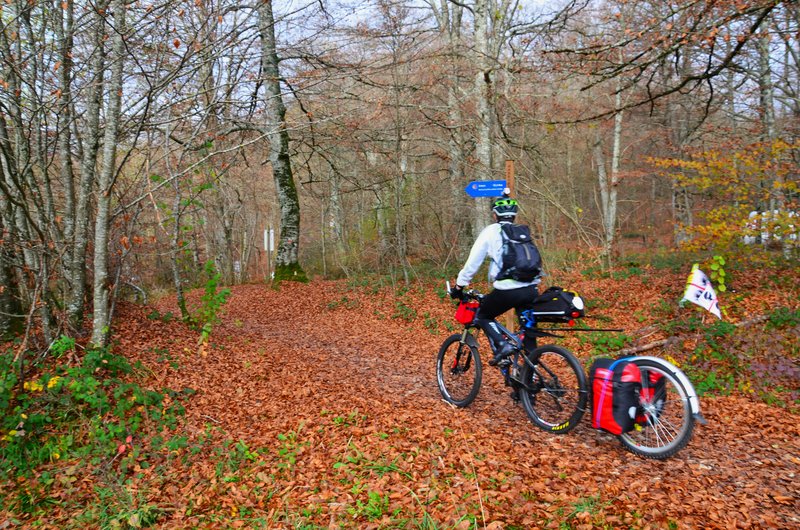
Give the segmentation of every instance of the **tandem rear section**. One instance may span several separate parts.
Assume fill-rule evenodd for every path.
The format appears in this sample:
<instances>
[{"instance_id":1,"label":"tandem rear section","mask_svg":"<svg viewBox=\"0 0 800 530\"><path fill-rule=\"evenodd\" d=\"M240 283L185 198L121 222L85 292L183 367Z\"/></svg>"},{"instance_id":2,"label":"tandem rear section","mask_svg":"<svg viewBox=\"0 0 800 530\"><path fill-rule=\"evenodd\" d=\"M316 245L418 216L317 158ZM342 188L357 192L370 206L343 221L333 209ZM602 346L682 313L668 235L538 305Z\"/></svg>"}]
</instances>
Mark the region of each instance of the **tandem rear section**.
<instances>
[{"instance_id":1,"label":"tandem rear section","mask_svg":"<svg viewBox=\"0 0 800 530\"><path fill-rule=\"evenodd\" d=\"M618 359L596 359L590 368L588 378L576 356L566 348L550 344L530 348L532 337L559 337L551 332L600 331L595 329L573 327L576 319L584 317L584 302L578 294L555 287L543 292L520 317L521 329L513 332L494 321L505 337L515 348L513 355L496 366L505 384L513 389L511 398L520 402L533 423L547 432L565 434L576 427L588 408L592 427L615 435L627 450L646 458L663 459L673 456L690 442L695 422L704 423L695 389L684 373L671 363L656 357L625 357ZM447 338L440 347L437 358L437 383L444 400L458 407L466 407L478 396L483 376L483 367L476 336L480 329L473 321L483 299L482 293L466 291L456 311L456 318L463 326L463 330ZM487 353L491 357L496 346L489 341L492 352ZM548 323L551 327L541 327L539 323Z\"/></svg>"}]
</instances>

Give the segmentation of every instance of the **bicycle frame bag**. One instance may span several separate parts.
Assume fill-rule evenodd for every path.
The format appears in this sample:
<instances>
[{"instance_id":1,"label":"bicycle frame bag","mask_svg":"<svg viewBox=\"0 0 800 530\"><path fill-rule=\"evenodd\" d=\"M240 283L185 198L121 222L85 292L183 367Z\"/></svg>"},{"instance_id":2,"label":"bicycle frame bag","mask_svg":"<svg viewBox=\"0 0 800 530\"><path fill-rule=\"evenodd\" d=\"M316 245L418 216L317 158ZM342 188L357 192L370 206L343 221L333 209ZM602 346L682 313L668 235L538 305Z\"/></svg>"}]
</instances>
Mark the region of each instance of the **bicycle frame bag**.
<instances>
[{"instance_id":1,"label":"bicycle frame bag","mask_svg":"<svg viewBox=\"0 0 800 530\"><path fill-rule=\"evenodd\" d=\"M641 372L635 363L631 362L629 357L616 360L605 358L596 359L590 369L590 377L592 392L592 426L597 429L601 429L615 435L619 435L633 430L640 412L639 403L641 388Z\"/></svg>"},{"instance_id":2,"label":"bicycle frame bag","mask_svg":"<svg viewBox=\"0 0 800 530\"><path fill-rule=\"evenodd\" d=\"M563 290L561 287L554 286L549 288L535 298L531 305L536 321L541 322L547 322L564 323L585 316L585 306L583 300L577 293Z\"/></svg>"},{"instance_id":3,"label":"bicycle frame bag","mask_svg":"<svg viewBox=\"0 0 800 530\"><path fill-rule=\"evenodd\" d=\"M455 315L456 320L464 325L468 325L473 322L479 306L479 302L474 300L468 301L461 301L458 306Z\"/></svg>"}]
</instances>

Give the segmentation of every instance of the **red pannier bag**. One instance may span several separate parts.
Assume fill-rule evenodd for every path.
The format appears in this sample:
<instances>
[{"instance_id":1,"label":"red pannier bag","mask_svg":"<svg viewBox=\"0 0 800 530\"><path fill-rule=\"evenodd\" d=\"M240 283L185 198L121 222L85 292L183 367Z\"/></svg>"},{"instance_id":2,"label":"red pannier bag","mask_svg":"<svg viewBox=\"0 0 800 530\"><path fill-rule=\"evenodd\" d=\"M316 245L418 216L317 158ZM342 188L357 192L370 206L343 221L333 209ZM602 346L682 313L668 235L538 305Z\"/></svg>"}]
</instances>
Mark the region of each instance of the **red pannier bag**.
<instances>
[{"instance_id":1,"label":"red pannier bag","mask_svg":"<svg viewBox=\"0 0 800 530\"><path fill-rule=\"evenodd\" d=\"M460 302L456 311L455 317L457 321L465 325L472 324L479 306L479 302L472 300L470 301L462 301Z\"/></svg>"},{"instance_id":2,"label":"red pannier bag","mask_svg":"<svg viewBox=\"0 0 800 530\"><path fill-rule=\"evenodd\" d=\"M592 392L592 426L597 429L602 429L612 434L619 435L634 429L637 417L640 413L639 400L642 387L641 382L641 373L636 364L630 361L631 358L623 358L616 360L605 358L600 358L595 360L590 369L590 377Z\"/></svg>"}]
</instances>

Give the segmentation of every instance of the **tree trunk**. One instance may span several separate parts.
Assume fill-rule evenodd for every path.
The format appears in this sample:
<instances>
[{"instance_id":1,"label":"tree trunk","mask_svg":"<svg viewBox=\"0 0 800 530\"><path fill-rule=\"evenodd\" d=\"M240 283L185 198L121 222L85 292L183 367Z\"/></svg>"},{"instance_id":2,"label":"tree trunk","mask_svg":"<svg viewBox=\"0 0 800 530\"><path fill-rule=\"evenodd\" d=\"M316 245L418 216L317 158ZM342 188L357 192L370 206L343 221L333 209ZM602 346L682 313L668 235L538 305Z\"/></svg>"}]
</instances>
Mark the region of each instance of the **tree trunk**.
<instances>
[{"instance_id":1,"label":"tree trunk","mask_svg":"<svg viewBox=\"0 0 800 530\"><path fill-rule=\"evenodd\" d=\"M764 27L760 33L759 37L756 42L759 54L759 61L758 82L759 86L760 114L764 138L768 141L774 140L777 136L776 129L775 116L774 93L772 77L772 70L770 62L770 35L768 27Z\"/></svg>"},{"instance_id":2,"label":"tree trunk","mask_svg":"<svg viewBox=\"0 0 800 530\"><path fill-rule=\"evenodd\" d=\"M186 246L182 240L183 205L182 194L179 178L173 176L170 161L170 133L169 126L167 123L164 134L164 147L166 168L169 173L174 193L170 241L170 266L172 274L172 279L176 294L176 301L181 314L181 319L185 322L191 321L191 316L187 308L180 263L181 252ZM194 270L199 270L199 265L195 263Z\"/></svg>"},{"instance_id":3,"label":"tree trunk","mask_svg":"<svg viewBox=\"0 0 800 530\"><path fill-rule=\"evenodd\" d=\"M108 2L102 2L95 8L94 19L94 42L96 46L90 66L89 74L93 76L86 105L86 119L79 188L77 192L74 222L74 237L72 243L73 252L71 258L69 283L70 289L67 311L70 325L77 329L81 328L84 315L84 302L86 291L86 256L89 239L88 229L90 218L90 198L95 181L97 156L100 140L99 123L102 103L104 70L105 66L104 31L104 15Z\"/></svg>"},{"instance_id":4,"label":"tree trunk","mask_svg":"<svg viewBox=\"0 0 800 530\"><path fill-rule=\"evenodd\" d=\"M470 218L466 213L468 208L464 192L465 180L465 163L466 157L464 152L465 140L460 94L460 80L458 59L463 48L462 33L463 6L446 0L439 0L439 6L432 2L429 3L436 19L440 36L445 42L449 62L446 66L447 70L447 105L448 137L448 174L452 196L452 217L456 231L454 245L458 252L465 253L469 248L469 237L472 232ZM459 259L466 256L458 255Z\"/></svg>"},{"instance_id":5,"label":"tree trunk","mask_svg":"<svg viewBox=\"0 0 800 530\"><path fill-rule=\"evenodd\" d=\"M261 48L261 62L266 92L266 123L270 147L270 159L281 211L279 243L275 261L275 281L288 280L307 281L305 273L301 267L298 258L300 227L300 212L298 196L292 173L289 151L289 136L286 127L285 116L286 110L282 99L278 58L275 39L274 20L271 0L259 0L258 7Z\"/></svg>"},{"instance_id":6,"label":"tree trunk","mask_svg":"<svg viewBox=\"0 0 800 530\"><path fill-rule=\"evenodd\" d=\"M672 185L673 235L676 246L687 242L691 238L685 228L693 226L693 214L694 198L692 190L680 184L678 180L674 178ZM691 129L689 121L691 117L690 112L685 106L687 102L685 96L677 95L668 105L669 120L674 143L682 153L689 141ZM679 65L678 78L691 74L692 49L688 45L684 49L683 62Z\"/></svg>"},{"instance_id":7,"label":"tree trunk","mask_svg":"<svg viewBox=\"0 0 800 530\"><path fill-rule=\"evenodd\" d=\"M0 246L0 284L2 288L0 292L0 340L6 340L7 336L14 330L15 324L21 321L19 315L21 308L18 302L18 291L12 266L14 259L11 250L10 233L5 226L6 216L4 210L0 215L0 237L5 243ZM0 201L0 205L5 206L4 201Z\"/></svg>"},{"instance_id":8,"label":"tree trunk","mask_svg":"<svg viewBox=\"0 0 800 530\"><path fill-rule=\"evenodd\" d=\"M601 204L601 217L604 231L603 238L603 256L605 259L606 266L610 268L610 249L608 233L608 205L610 198L610 185L602 142L602 132L600 127L598 126L595 133L595 139L593 143L593 155L597 171L600 192Z\"/></svg>"},{"instance_id":9,"label":"tree trunk","mask_svg":"<svg viewBox=\"0 0 800 530\"><path fill-rule=\"evenodd\" d=\"M477 115L476 120L476 140L475 155L476 161L475 180L491 180L492 174L492 112L491 105L492 83L492 70L489 64L490 50L489 45L487 19L488 15L488 0L475 0L474 7L474 59L477 66L474 82L474 96ZM488 223L487 200L475 198L475 207L473 211L473 235L475 238Z\"/></svg>"},{"instance_id":10,"label":"tree trunk","mask_svg":"<svg viewBox=\"0 0 800 530\"><path fill-rule=\"evenodd\" d=\"M172 273L173 286L176 292L176 299L181 315L181 319L186 322L191 321L191 316L187 308L182 276L180 266L180 256L184 245L181 237L182 229L182 214L180 186L176 178L174 182L175 197L173 203L173 212L174 220L172 228L170 248L170 265ZM194 270L198 270L197 265Z\"/></svg>"},{"instance_id":11,"label":"tree trunk","mask_svg":"<svg viewBox=\"0 0 800 530\"><path fill-rule=\"evenodd\" d=\"M110 333L110 312L109 295L110 289L108 256L111 200L115 177L117 144L120 125L121 103L123 87L123 72L125 52L124 37L126 33L126 17L124 0L112 0L110 4L115 27L110 31L112 42L112 62L111 77L108 84L108 105L105 116L105 126L103 142L103 158L98 180L97 213L95 223L94 262L92 344L97 347L106 346Z\"/></svg>"},{"instance_id":12,"label":"tree trunk","mask_svg":"<svg viewBox=\"0 0 800 530\"><path fill-rule=\"evenodd\" d=\"M61 93L59 97L58 109L58 157L60 165L60 178L64 188L64 220L63 241L72 242L74 237L75 221L75 202L74 175L71 151L71 124L73 117L71 111L71 104L72 92L71 88L74 21L74 5L73 0L66 0L64 4L65 8L57 11L63 18L57 25L57 30L59 41L61 65L59 80ZM68 279L72 261L73 245L66 245L65 258L62 263L63 277Z\"/></svg>"},{"instance_id":13,"label":"tree trunk","mask_svg":"<svg viewBox=\"0 0 800 530\"><path fill-rule=\"evenodd\" d=\"M40 111L31 109L28 100L34 96L31 88L39 85L38 76L40 67L38 55L22 59L30 51L23 47L23 43L32 40L35 33L30 23L30 12L23 7L20 16L13 17L9 28L3 27L0 52L8 69L0 73L6 80L5 92L9 97L4 100L4 112L0 116L0 141L3 151L3 189L12 203L11 209L13 232L18 236L26 272L19 283L21 292L31 309L28 313L31 318L38 306L41 319L41 331L46 342L51 340L51 317L48 304L50 283L48 265L50 241L44 201L34 171L34 165L42 166L45 155L42 149L41 130L30 130L28 123L42 118ZM6 114L10 120L11 130L5 120Z\"/></svg>"},{"instance_id":14,"label":"tree trunk","mask_svg":"<svg viewBox=\"0 0 800 530\"><path fill-rule=\"evenodd\" d=\"M614 121L612 156L610 178L606 171L602 145L601 128L596 128L596 139L594 148L595 156L598 167L598 174L600 187L603 225L604 232L603 245L603 255L609 270L613 265L613 250L615 241L617 222L617 200L619 180L619 171L621 155L621 139L623 112L619 111L615 114ZM621 107L621 94L617 92L615 100L617 110Z\"/></svg>"},{"instance_id":15,"label":"tree trunk","mask_svg":"<svg viewBox=\"0 0 800 530\"><path fill-rule=\"evenodd\" d=\"M345 231L344 216L341 193L341 177L337 171L333 171L331 176L330 185L330 203L329 222L333 239L334 247L334 256L337 266L343 271L346 276L350 277L350 266L346 256L347 250L346 242L348 235Z\"/></svg>"}]
</instances>

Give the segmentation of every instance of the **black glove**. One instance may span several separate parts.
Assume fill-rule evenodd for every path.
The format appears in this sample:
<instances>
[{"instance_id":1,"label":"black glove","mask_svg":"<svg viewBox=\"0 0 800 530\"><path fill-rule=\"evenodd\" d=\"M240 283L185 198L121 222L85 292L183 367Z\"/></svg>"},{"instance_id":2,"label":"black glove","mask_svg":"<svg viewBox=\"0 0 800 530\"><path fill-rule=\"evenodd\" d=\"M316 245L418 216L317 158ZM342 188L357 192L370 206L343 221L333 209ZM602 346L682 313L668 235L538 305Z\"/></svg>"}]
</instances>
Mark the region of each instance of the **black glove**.
<instances>
[{"instance_id":1,"label":"black glove","mask_svg":"<svg viewBox=\"0 0 800 530\"><path fill-rule=\"evenodd\" d=\"M452 299L463 300L464 298L464 288L463 286L455 285L450 291L450 295Z\"/></svg>"}]
</instances>

